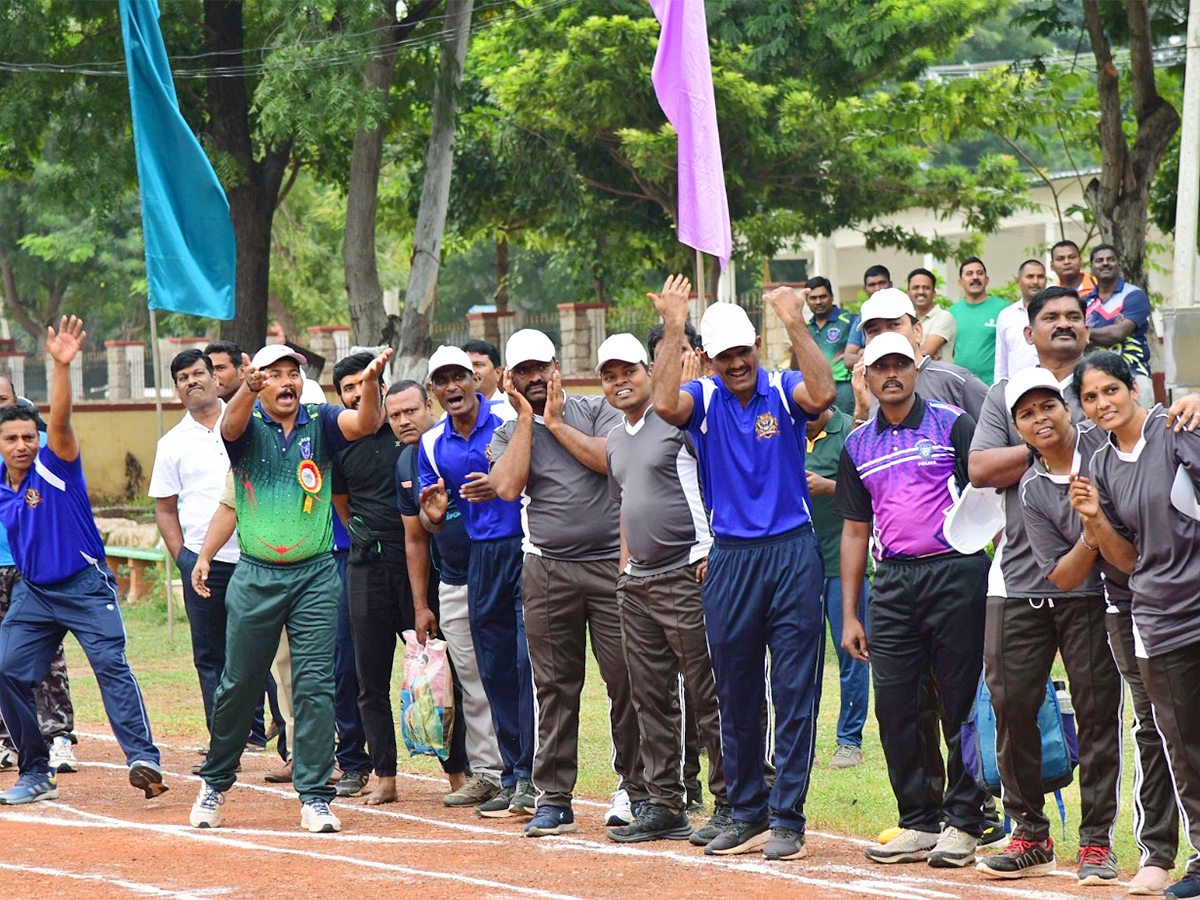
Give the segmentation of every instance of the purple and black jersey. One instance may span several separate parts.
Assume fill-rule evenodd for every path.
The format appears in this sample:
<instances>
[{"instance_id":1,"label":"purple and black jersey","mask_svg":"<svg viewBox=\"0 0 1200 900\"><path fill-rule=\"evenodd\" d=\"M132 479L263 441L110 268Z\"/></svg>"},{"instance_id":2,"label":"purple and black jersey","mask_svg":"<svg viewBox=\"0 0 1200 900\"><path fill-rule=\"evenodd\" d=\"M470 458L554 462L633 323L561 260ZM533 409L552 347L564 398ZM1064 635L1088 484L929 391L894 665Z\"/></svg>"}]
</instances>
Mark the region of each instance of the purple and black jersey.
<instances>
[{"instance_id":1,"label":"purple and black jersey","mask_svg":"<svg viewBox=\"0 0 1200 900\"><path fill-rule=\"evenodd\" d=\"M975 424L971 416L955 406L927 401L916 395L913 407L902 422L894 426L881 415L869 420L847 437L839 463L834 511L847 520L872 521L878 560L929 557L955 552L943 535L945 515L952 507L958 492L967 482L967 458Z\"/></svg>"}]
</instances>

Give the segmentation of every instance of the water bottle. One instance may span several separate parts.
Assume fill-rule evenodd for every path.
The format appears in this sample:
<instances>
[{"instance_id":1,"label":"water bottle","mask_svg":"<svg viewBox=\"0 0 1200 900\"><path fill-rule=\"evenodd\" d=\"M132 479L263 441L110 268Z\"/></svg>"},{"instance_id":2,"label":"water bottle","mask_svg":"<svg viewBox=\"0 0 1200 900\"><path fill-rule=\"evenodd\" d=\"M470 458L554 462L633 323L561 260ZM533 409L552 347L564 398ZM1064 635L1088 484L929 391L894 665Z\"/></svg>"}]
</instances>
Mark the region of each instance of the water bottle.
<instances>
[{"instance_id":1,"label":"water bottle","mask_svg":"<svg viewBox=\"0 0 1200 900\"><path fill-rule=\"evenodd\" d=\"M1070 694L1064 681L1056 680L1053 683L1056 693L1056 697L1061 714L1065 717L1069 716L1074 717L1074 710Z\"/></svg>"}]
</instances>

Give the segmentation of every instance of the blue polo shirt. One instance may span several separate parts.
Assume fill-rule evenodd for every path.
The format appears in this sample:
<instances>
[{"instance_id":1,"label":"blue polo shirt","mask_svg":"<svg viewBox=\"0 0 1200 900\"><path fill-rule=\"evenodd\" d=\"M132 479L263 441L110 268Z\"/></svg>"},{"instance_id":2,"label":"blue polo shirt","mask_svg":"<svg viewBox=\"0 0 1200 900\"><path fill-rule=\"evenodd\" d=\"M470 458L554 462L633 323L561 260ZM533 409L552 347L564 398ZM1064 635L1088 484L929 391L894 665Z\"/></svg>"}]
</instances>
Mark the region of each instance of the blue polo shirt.
<instances>
[{"instance_id":1,"label":"blue polo shirt","mask_svg":"<svg viewBox=\"0 0 1200 900\"><path fill-rule=\"evenodd\" d=\"M448 415L421 437L419 455L420 489L435 484L441 478L458 508L470 540L490 540L523 536L521 500L505 501L498 498L484 503L473 503L460 499L459 492L469 472L489 472L490 466L487 450L494 433L507 419L499 412L500 406L492 404L478 393L479 407L476 423L466 440L454 430L452 419Z\"/></svg>"},{"instance_id":2,"label":"blue polo shirt","mask_svg":"<svg viewBox=\"0 0 1200 900\"><path fill-rule=\"evenodd\" d=\"M4 528L0 528L0 567L14 567L16 564L10 548L8 539L7 532ZM45 447L47 443L47 436L45 431L39 431L38 434L40 447Z\"/></svg>"},{"instance_id":3,"label":"blue polo shirt","mask_svg":"<svg viewBox=\"0 0 1200 900\"><path fill-rule=\"evenodd\" d=\"M758 539L782 534L811 523L811 508L805 473L806 423L810 417L791 399L794 388L804 380L799 371L767 371L759 368L756 392L745 408L719 378L707 377L685 384L682 389L694 398L693 414L683 427L690 433L698 453L704 498L711 514L712 529L717 538Z\"/></svg>"},{"instance_id":4,"label":"blue polo shirt","mask_svg":"<svg viewBox=\"0 0 1200 900\"><path fill-rule=\"evenodd\" d=\"M1100 300L1098 286L1083 298L1087 308L1086 323L1090 329L1111 325L1119 316L1131 320L1135 325L1134 331L1119 343L1110 347L1098 348L1094 346L1089 349L1108 349L1118 353L1127 361L1136 374L1150 376L1150 357L1148 337L1148 326L1151 314L1151 305L1145 291L1121 278L1116 283L1114 293L1106 300Z\"/></svg>"},{"instance_id":5,"label":"blue polo shirt","mask_svg":"<svg viewBox=\"0 0 1200 900\"><path fill-rule=\"evenodd\" d=\"M844 362L845 346L851 341L854 334L861 334L859 316L834 305L824 326L818 326L815 316L807 325L821 351L830 362L835 382L850 381L851 375Z\"/></svg>"},{"instance_id":6,"label":"blue polo shirt","mask_svg":"<svg viewBox=\"0 0 1200 900\"><path fill-rule=\"evenodd\" d=\"M7 468L0 463L0 523L5 527L15 564L25 579L33 584L45 586L60 582L105 559L103 540L95 526L80 458L67 462L58 457L48 446L42 446L33 466L15 490L7 487Z\"/></svg>"}]
</instances>

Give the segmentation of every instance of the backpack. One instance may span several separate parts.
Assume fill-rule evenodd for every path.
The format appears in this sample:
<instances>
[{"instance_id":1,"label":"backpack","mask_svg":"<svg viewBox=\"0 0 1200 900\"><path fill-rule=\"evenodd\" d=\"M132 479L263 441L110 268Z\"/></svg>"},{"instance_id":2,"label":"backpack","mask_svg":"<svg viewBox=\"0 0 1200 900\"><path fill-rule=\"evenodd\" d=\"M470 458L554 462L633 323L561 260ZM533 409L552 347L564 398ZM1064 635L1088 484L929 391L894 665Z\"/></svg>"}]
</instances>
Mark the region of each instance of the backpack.
<instances>
[{"instance_id":1,"label":"backpack","mask_svg":"<svg viewBox=\"0 0 1200 900\"><path fill-rule=\"evenodd\" d=\"M1074 769L1078 763L1078 747L1073 712L1066 690L1062 691L1066 707L1062 706L1053 680L1047 679L1045 694L1038 711L1038 721L1042 750L1042 781L1043 793L1054 793L1065 830L1065 808L1060 791L1072 782ZM1002 795L996 748L996 718L985 679L981 676L974 708L961 730L961 745L964 765L983 790L996 797Z\"/></svg>"}]
</instances>

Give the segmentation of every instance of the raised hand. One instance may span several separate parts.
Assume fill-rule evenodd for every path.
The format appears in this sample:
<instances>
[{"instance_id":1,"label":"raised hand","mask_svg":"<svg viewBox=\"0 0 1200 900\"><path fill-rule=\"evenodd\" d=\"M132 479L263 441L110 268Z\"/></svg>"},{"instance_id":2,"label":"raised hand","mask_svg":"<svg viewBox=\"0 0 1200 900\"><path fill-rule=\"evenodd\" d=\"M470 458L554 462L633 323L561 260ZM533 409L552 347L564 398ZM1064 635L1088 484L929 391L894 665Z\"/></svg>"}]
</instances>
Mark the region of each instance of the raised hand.
<instances>
[{"instance_id":1,"label":"raised hand","mask_svg":"<svg viewBox=\"0 0 1200 900\"><path fill-rule=\"evenodd\" d=\"M786 286L779 286L764 294L763 300L770 305L785 325L791 323L803 321L803 312L809 292L807 288L799 290Z\"/></svg>"},{"instance_id":2,"label":"raised hand","mask_svg":"<svg viewBox=\"0 0 1200 900\"><path fill-rule=\"evenodd\" d=\"M388 361L394 352L391 348L386 348L368 364L363 375L363 384L372 383L381 377Z\"/></svg>"},{"instance_id":3,"label":"raised hand","mask_svg":"<svg viewBox=\"0 0 1200 900\"><path fill-rule=\"evenodd\" d=\"M268 374L252 365L248 354L242 353L242 363L239 369L240 374L248 389L253 392L258 392L267 384L268 378Z\"/></svg>"},{"instance_id":4,"label":"raised hand","mask_svg":"<svg viewBox=\"0 0 1200 900\"><path fill-rule=\"evenodd\" d=\"M861 359L854 366L852 371L851 384L855 402L854 419L859 420L865 420L869 414L873 398L865 378L865 366Z\"/></svg>"},{"instance_id":5,"label":"raised hand","mask_svg":"<svg viewBox=\"0 0 1200 900\"><path fill-rule=\"evenodd\" d=\"M1187 394L1174 402L1167 411L1167 428L1172 427L1177 434L1185 429L1190 432L1194 432L1200 424L1200 395L1194 394Z\"/></svg>"},{"instance_id":6,"label":"raised hand","mask_svg":"<svg viewBox=\"0 0 1200 900\"><path fill-rule=\"evenodd\" d=\"M650 293L646 294L654 303L656 309L665 321L672 320L683 322L687 319L691 289L690 279L680 274L667 277L662 290L660 294Z\"/></svg>"},{"instance_id":7,"label":"raised hand","mask_svg":"<svg viewBox=\"0 0 1200 900\"><path fill-rule=\"evenodd\" d=\"M547 395L543 415L544 421L548 428L558 424L562 422L565 403L565 397L563 393L561 374L557 370L552 373L547 386Z\"/></svg>"},{"instance_id":8,"label":"raised hand","mask_svg":"<svg viewBox=\"0 0 1200 900\"><path fill-rule=\"evenodd\" d=\"M686 384L701 377L703 373L703 367L700 354L700 351L692 350L683 352L682 357L681 380L680 378L681 387Z\"/></svg>"},{"instance_id":9,"label":"raised hand","mask_svg":"<svg viewBox=\"0 0 1200 900\"><path fill-rule=\"evenodd\" d=\"M511 369L506 368L503 375L502 387L506 394L513 409L517 412L518 416L532 417L533 409L527 398L515 388Z\"/></svg>"},{"instance_id":10,"label":"raised hand","mask_svg":"<svg viewBox=\"0 0 1200 900\"><path fill-rule=\"evenodd\" d=\"M87 334L83 329L83 321L75 316L68 317L64 315L61 319L60 327L57 333L51 325L47 327L47 340L44 351L53 358L55 362L64 365L69 365L81 349Z\"/></svg>"},{"instance_id":11,"label":"raised hand","mask_svg":"<svg viewBox=\"0 0 1200 900\"><path fill-rule=\"evenodd\" d=\"M448 508L449 499L445 487L444 479L439 478L436 484L428 486L420 491L419 502L422 510L431 523L438 524L444 521Z\"/></svg>"},{"instance_id":12,"label":"raised hand","mask_svg":"<svg viewBox=\"0 0 1200 900\"><path fill-rule=\"evenodd\" d=\"M1088 521L1094 520L1100 515L1099 492L1087 477L1076 474L1072 474L1068 494L1068 501L1083 520Z\"/></svg>"}]
</instances>

